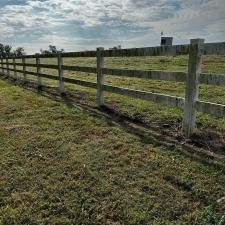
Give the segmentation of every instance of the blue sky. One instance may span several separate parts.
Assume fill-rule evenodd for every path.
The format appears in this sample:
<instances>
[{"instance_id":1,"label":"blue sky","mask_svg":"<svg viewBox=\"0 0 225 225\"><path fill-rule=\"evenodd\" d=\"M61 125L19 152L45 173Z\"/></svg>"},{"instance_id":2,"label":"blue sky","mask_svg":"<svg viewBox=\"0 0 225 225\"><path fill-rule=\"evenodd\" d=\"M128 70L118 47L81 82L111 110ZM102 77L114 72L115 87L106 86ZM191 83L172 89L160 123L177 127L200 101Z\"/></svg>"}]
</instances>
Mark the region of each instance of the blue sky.
<instances>
[{"instance_id":1,"label":"blue sky","mask_svg":"<svg viewBox=\"0 0 225 225\"><path fill-rule=\"evenodd\" d=\"M6 44L11 44L13 47L24 46L27 53L39 52L40 48L45 49L51 44L55 45L59 48L63 48L67 51L74 51L91 50L101 46L108 48L117 45L121 45L125 48L133 47L152 46L159 45L161 30L167 36L173 36L175 44L188 43L190 38L204 38L208 42L214 42L225 41L225 0L0 0L0 42Z\"/></svg>"}]
</instances>

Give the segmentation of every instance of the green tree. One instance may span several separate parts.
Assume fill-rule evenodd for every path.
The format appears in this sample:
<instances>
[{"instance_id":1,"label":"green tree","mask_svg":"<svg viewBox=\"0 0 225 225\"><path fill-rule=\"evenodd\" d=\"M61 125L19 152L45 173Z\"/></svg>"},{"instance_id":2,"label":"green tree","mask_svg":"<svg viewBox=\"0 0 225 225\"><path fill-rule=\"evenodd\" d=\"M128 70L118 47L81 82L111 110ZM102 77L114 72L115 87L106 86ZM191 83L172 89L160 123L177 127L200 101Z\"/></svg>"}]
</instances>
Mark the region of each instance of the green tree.
<instances>
[{"instance_id":1,"label":"green tree","mask_svg":"<svg viewBox=\"0 0 225 225\"><path fill-rule=\"evenodd\" d=\"M49 45L49 49L47 50L40 49L41 54L56 54L62 52L60 53L64 52L64 49L58 50L56 46L52 45Z\"/></svg>"},{"instance_id":2,"label":"green tree","mask_svg":"<svg viewBox=\"0 0 225 225\"><path fill-rule=\"evenodd\" d=\"M23 47L19 47L14 51L14 55L20 57L18 56L22 56L26 54Z\"/></svg>"},{"instance_id":3,"label":"green tree","mask_svg":"<svg viewBox=\"0 0 225 225\"><path fill-rule=\"evenodd\" d=\"M5 49L3 44L1 42L0 45L0 55L1 57L5 57Z\"/></svg>"},{"instance_id":4,"label":"green tree","mask_svg":"<svg viewBox=\"0 0 225 225\"><path fill-rule=\"evenodd\" d=\"M8 57L12 55L11 49L12 51L12 46L8 45L5 45L4 47L5 55Z\"/></svg>"}]
</instances>

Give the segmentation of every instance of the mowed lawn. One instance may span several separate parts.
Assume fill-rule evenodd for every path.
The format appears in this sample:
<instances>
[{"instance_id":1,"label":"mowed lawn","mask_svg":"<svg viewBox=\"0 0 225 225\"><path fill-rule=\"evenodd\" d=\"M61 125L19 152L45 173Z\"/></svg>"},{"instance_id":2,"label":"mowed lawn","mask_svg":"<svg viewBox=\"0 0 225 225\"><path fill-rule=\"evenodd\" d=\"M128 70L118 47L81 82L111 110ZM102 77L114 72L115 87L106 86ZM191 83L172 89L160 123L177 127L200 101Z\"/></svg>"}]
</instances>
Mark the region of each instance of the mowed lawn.
<instances>
[{"instance_id":1,"label":"mowed lawn","mask_svg":"<svg viewBox=\"0 0 225 225\"><path fill-rule=\"evenodd\" d=\"M186 154L175 146L168 147L161 145L152 144L150 138L135 135L128 128L118 124L100 114L89 111L77 106L69 106L62 100L58 101L0 80L0 199L0 225L21 224L52 224L56 225L71 224L149 224L154 225L187 224L191 225L224 224L225 204L224 200L216 201L225 196L225 165L218 162L213 162Z\"/></svg>"}]
</instances>

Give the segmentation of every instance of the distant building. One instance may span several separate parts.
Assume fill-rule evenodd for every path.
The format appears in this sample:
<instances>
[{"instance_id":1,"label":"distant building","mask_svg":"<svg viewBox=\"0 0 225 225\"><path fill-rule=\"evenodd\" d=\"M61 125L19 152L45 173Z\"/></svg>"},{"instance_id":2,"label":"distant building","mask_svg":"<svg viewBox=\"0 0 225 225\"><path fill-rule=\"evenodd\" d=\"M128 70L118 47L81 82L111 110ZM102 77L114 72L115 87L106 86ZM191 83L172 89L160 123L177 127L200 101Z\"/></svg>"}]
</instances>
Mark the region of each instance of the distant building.
<instances>
[{"instance_id":1,"label":"distant building","mask_svg":"<svg viewBox=\"0 0 225 225\"><path fill-rule=\"evenodd\" d=\"M173 37L161 37L161 46L172 46L173 42Z\"/></svg>"}]
</instances>

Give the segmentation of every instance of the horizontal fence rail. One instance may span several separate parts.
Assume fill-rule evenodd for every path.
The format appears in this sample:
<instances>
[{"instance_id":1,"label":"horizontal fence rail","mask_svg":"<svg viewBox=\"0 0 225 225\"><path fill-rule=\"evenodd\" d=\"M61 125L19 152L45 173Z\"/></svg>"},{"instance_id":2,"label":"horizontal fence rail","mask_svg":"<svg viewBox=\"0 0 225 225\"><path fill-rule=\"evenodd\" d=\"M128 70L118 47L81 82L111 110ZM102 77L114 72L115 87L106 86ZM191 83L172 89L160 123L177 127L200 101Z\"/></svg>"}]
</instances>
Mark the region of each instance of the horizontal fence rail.
<instances>
[{"instance_id":1,"label":"horizontal fence rail","mask_svg":"<svg viewBox=\"0 0 225 225\"><path fill-rule=\"evenodd\" d=\"M204 50L203 54L206 55L225 55L225 42L220 42L222 43L208 43L204 44Z\"/></svg>"},{"instance_id":2,"label":"horizontal fence rail","mask_svg":"<svg viewBox=\"0 0 225 225\"><path fill-rule=\"evenodd\" d=\"M186 80L186 74L183 72L175 72L157 71L150 71L132 70L114 69L103 68L103 73L107 75L115 76L130 77L141 78L159 80L172 81L185 82Z\"/></svg>"},{"instance_id":3,"label":"horizontal fence rail","mask_svg":"<svg viewBox=\"0 0 225 225\"><path fill-rule=\"evenodd\" d=\"M113 50L105 50L103 54L104 54L104 57L129 57L148 56L170 56L181 55L185 55L189 53L189 45L175 45L173 46L162 46L156 47L138 48L127 49Z\"/></svg>"},{"instance_id":4,"label":"horizontal fence rail","mask_svg":"<svg viewBox=\"0 0 225 225\"><path fill-rule=\"evenodd\" d=\"M199 80L200 84L214 85L217 86L225 86L225 74L211 74L213 73L209 74L204 73L200 75L200 79Z\"/></svg>"},{"instance_id":5,"label":"horizontal fence rail","mask_svg":"<svg viewBox=\"0 0 225 225\"><path fill-rule=\"evenodd\" d=\"M177 107L182 109L183 107L184 98L176 97L168 95L155 93L142 91L127 88L123 88L109 85L103 85L103 90L106 91L122 95L140 99L144 100L151 101Z\"/></svg>"},{"instance_id":6,"label":"horizontal fence rail","mask_svg":"<svg viewBox=\"0 0 225 225\"><path fill-rule=\"evenodd\" d=\"M196 104L196 110L199 112L201 112L213 115L218 117L222 117L225 116L225 105L213 103L201 101L197 101Z\"/></svg>"},{"instance_id":7,"label":"horizontal fence rail","mask_svg":"<svg viewBox=\"0 0 225 225\"><path fill-rule=\"evenodd\" d=\"M129 57L150 56L168 56L185 55L189 54L190 50L190 46L191 45L188 44L184 45L164 46L150 47L138 48L124 49L108 50L104 50L103 56L106 57ZM204 48L202 53L205 55L225 55L225 42L220 42L222 43L206 43L204 44ZM84 51L82 52L71 52L61 53L61 56L66 58L83 57L96 57L97 55L97 51ZM42 54L30 55L22 56L25 58L56 58L58 54L57 53L55 54ZM20 59L21 57L8 57L8 59L14 59L12 58Z\"/></svg>"},{"instance_id":8,"label":"horizontal fence rail","mask_svg":"<svg viewBox=\"0 0 225 225\"><path fill-rule=\"evenodd\" d=\"M46 78L54 80L58 80L58 76L57 76L46 74L34 72L21 70L17 70L11 69L10 68L7 70L19 73L24 74L35 76L39 76L45 78ZM5 69L7 68L2 68Z\"/></svg>"},{"instance_id":9,"label":"horizontal fence rail","mask_svg":"<svg viewBox=\"0 0 225 225\"><path fill-rule=\"evenodd\" d=\"M72 66L64 66L66 65L62 66L63 69L69 71L83 72L90 73L97 73L97 68L90 67L86 67Z\"/></svg>"},{"instance_id":10,"label":"horizontal fence rail","mask_svg":"<svg viewBox=\"0 0 225 225\"><path fill-rule=\"evenodd\" d=\"M133 70L117 69L103 68L102 71L105 75L115 76L128 77L140 78L158 80L171 81L182 82L186 82L186 79L187 73L183 72L179 72L159 71L149 71ZM225 74L201 73L200 76L199 80L200 84L214 85L219 86L225 86ZM89 73L95 73L97 72L97 68L92 67L88 67L72 66L63 65L62 68L63 70L68 71L82 72ZM25 66L38 68L36 67L58 70L58 66L57 65L47 64L41 64L35 65L37 64L24 63L26 64L18 63L8 63L8 65ZM6 69L8 68L1 67L0 68ZM3 63L4 66L7 63Z\"/></svg>"},{"instance_id":11,"label":"horizontal fence rail","mask_svg":"<svg viewBox=\"0 0 225 225\"><path fill-rule=\"evenodd\" d=\"M111 50L105 50L102 48L98 48L97 51L71 52L57 54L37 55L30 55L22 57L1 58L0 67L3 75L9 76L10 71L14 72L14 79L17 79L17 74L20 73L24 75L24 79L28 75L36 76L40 87L42 84L42 78L44 78L59 81L60 91L62 94L64 91L64 82L72 84L80 85L85 87L97 89L98 103L99 107L104 104L104 92L109 92L121 95L168 105L176 107L185 111L183 119L183 130L186 137L190 137L191 134L195 126L195 111L210 114L219 117L225 117L225 105L201 101L198 100L198 88L199 84L203 84L219 86L225 86L225 74L201 73L201 55L225 55L225 43L208 43L204 44L204 41L198 39L196 40L192 40L190 45L182 45L166 46L142 48ZM122 57L145 56L166 56L185 55L189 53L189 64L187 72L150 71L119 69L104 68L104 57ZM104 75L124 77L170 81L183 82L187 83L185 98L158 93L113 86L104 84ZM97 67L85 67L70 65L63 65L63 57L97 57ZM73 78L64 77L64 71L72 71L97 74L97 83ZM44 64L40 63L41 58L58 58L58 64ZM59 75L57 76L41 73L41 68L57 70ZM37 63L27 63L24 58L35 58ZM28 71L27 67L35 68L36 72ZM16 62L16 59L22 59L21 63ZM23 69L16 69L17 66ZM9 62L10 58L14 61ZM191 106L186 107L189 103ZM187 117L188 113L191 117ZM10 65L14 68L9 68ZM196 57L198 57L198 62Z\"/></svg>"},{"instance_id":12,"label":"horizontal fence rail","mask_svg":"<svg viewBox=\"0 0 225 225\"><path fill-rule=\"evenodd\" d=\"M125 88L118 87L109 85L103 85L103 90L109 92L118 94L135 98L144 100L151 101L163 104L177 107L181 109L183 109L184 103L184 98L167 95L162 94L143 91L133 89ZM198 112L208 113L209 114L220 117L225 116L225 105L218 104L200 101L199 100L196 104L196 108ZM91 88L97 88L97 83L78 79L63 77L63 81L68 83L75 84ZM36 76L40 75L39 76L53 80L58 80L58 77L56 76L41 73L39 74L35 72L27 71L25 71L25 74ZM20 73L24 73L24 71L22 70L16 70L16 72ZM14 71L14 69L9 69L9 71ZM6 69L8 68L3 68Z\"/></svg>"}]
</instances>

